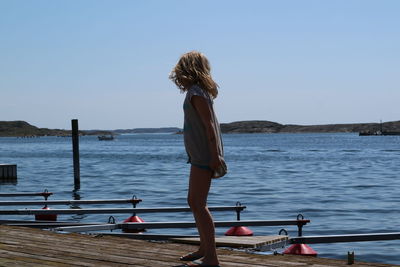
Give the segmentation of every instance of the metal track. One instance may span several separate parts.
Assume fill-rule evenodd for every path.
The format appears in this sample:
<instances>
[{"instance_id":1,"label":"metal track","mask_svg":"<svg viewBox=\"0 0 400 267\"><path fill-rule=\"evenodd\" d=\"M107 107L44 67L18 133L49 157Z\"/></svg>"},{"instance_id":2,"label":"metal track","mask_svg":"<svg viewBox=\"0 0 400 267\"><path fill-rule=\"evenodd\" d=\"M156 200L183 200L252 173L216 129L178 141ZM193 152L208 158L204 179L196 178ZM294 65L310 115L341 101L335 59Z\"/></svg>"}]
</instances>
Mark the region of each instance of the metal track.
<instances>
[{"instance_id":1,"label":"metal track","mask_svg":"<svg viewBox=\"0 0 400 267\"><path fill-rule=\"evenodd\" d=\"M1 192L0 197L11 197L28 196L44 196L44 194L51 195L54 193L46 192L35 193L29 192L22 192L20 193L2 193Z\"/></svg>"},{"instance_id":2,"label":"metal track","mask_svg":"<svg viewBox=\"0 0 400 267\"><path fill-rule=\"evenodd\" d=\"M192 210L187 207L162 207L160 208L107 208L85 209L51 209L47 210L43 209L29 209L7 210L0 210L0 215L33 215L56 214L108 214L139 213L143 213L166 212L189 212ZM223 211L242 210L246 208L246 206L226 206L222 207L218 206L216 207L209 207L209 211Z\"/></svg>"},{"instance_id":3,"label":"metal track","mask_svg":"<svg viewBox=\"0 0 400 267\"><path fill-rule=\"evenodd\" d=\"M87 226L58 227L54 229L55 231L76 232L96 231L107 230L121 229L125 230L144 229L150 229L173 228L192 228L196 227L196 222L145 222L143 223L131 223L111 224L107 224ZM304 225L310 222L309 220L251 220L247 221L214 221L215 227L221 227L244 226L272 226L295 225Z\"/></svg>"},{"instance_id":4,"label":"metal track","mask_svg":"<svg viewBox=\"0 0 400 267\"><path fill-rule=\"evenodd\" d=\"M307 244L328 243L351 242L375 241L392 240L400 240L400 232L393 232L391 233L380 233L358 234L334 235L309 236L302 236L298 237L290 238L289 243L294 244Z\"/></svg>"},{"instance_id":5,"label":"metal track","mask_svg":"<svg viewBox=\"0 0 400 267\"><path fill-rule=\"evenodd\" d=\"M129 203L138 203L142 201L141 199L105 199L101 200L63 200L41 201L0 201L0 206L10 206L31 205L67 205L88 204L108 204Z\"/></svg>"}]
</instances>

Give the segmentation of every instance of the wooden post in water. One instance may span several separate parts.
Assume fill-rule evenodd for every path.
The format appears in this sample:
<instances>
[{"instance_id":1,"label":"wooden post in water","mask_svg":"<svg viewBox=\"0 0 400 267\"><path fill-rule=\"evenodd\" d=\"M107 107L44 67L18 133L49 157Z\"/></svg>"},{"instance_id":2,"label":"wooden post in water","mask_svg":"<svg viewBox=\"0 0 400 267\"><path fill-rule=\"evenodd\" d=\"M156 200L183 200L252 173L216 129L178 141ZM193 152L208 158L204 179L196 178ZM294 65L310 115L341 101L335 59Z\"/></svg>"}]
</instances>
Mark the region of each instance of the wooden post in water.
<instances>
[{"instance_id":1,"label":"wooden post in water","mask_svg":"<svg viewBox=\"0 0 400 267\"><path fill-rule=\"evenodd\" d=\"M15 164L0 164L0 180L13 179L17 179L17 165Z\"/></svg>"},{"instance_id":2,"label":"wooden post in water","mask_svg":"<svg viewBox=\"0 0 400 267\"><path fill-rule=\"evenodd\" d=\"M72 128L72 137L73 157L74 178L74 190L76 191L80 189L80 170L79 149L79 134L78 121L77 119L73 119L71 120Z\"/></svg>"}]
</instances>

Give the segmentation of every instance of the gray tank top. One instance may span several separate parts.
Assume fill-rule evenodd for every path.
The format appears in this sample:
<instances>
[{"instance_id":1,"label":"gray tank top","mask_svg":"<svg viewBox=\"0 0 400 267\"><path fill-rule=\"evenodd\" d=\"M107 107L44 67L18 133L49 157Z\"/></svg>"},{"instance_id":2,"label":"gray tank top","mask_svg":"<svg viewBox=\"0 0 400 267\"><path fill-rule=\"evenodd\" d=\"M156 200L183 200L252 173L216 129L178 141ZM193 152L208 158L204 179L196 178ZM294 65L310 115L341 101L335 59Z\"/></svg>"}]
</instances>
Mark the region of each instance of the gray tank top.
<instances>
[{"instance_id":1,"label":"gray tank top","mask_svg":"<svg viewBox=\"0 0 400 267\"><path fill-rule=\"evenodd\" d=\"M184 112L184 140L185 148L189 158L187 163L192 163L198 165L209 166L211 159L211 155L205 128L201 119L191 102L192 96L199 96L206 99L211 108L211 114L215 130L216 130L216 140L218 147L219 156L223 159L223 147L220 129L220 127L213 108L213 101L209 93L203 90L198 85L194 85L187 91L183 106Z\"/></svg>"}]
</instances>

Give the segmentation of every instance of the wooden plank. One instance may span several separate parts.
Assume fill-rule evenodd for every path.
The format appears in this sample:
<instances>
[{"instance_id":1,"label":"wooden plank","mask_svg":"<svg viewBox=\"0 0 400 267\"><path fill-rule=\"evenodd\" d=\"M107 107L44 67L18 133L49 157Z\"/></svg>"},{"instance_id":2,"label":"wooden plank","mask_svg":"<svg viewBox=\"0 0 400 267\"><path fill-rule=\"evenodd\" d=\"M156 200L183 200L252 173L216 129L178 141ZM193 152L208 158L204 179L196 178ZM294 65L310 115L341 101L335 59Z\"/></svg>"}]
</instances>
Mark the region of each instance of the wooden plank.
<instances>
[{"instance_id":1,"label":"wooden plank","mask_svg":"<svg viewBox=\"0 0 400 267\"><path fill-rule=\"evenodd\" d=\"M114 266L114 264L136 266L171 266L170 262L176 261L179 254L172 253L165 255L157 254L161 259L158 258L154 259L154 251L148 251L148 248L142 252L136 251L130 252L129 248L126 244L115 249L116 244L106 242L103 246L99 246L98 242L92 242L100 240L91 238L84 244L80 243L78 247L77 244L82 238L88 236L76 235L51 235L47 232L43 232L41 237L29 237L23 234L13 233L13 240L10 242L15 245L11 250L18 251L22 249L18 246L24 242L24 250L32 253L33 257L37 257L41 258L41 256L35 256L39 250L47 257L46 260L63 261L66 259L73 265L86 264L83 266L94 266L93 264L87 265L89 260L90 264L92 261L103 262L104 266ZM62 243L56 242L61 237L71 240L68 242L62 241ZM43 239L47 236L51 236L53 240L46 239ZM130 258L132 254L136 255L134 259ZM8 241L2 240L3 245ZM101 253L106 250L108 253Z\"/></svg>"},{"instance_id":2,"label":"wooden plank","mask_svg":"<svg viewBox=\"0 0 400 267\"><path fill-rule=\"evenodd\" d=\"M66 264L70 266L124 266L147 267L157 266L162 267L169 267L182 264L178 259L181 255L197 250L197 246L184 244L160 242L150 242L117 237L103 236L96 237L78 234L62 234L30 228L0 226L0 266L39 266L38 262L43 262L43 266L62 266ZM217 249L222 267L285 267L304 266L315 267L344 266L346 261L310 257L261 255L249 254L235 250ZM366 267L386 267L395 265L390 265L371 263L362 263L356 262L355 266Z\"/></svg>"},{"instance_id":3,"label":"wooden plank","mask_svg":"<svg viewBox=\"0 0 400 267\"><path fill-rule=\"evenodd\" d=\"M118 256L105 254L100 251L91 251L87 249L83 251L68 249L64 246L62 250L59 248L53 248L45 246L39 248L37 247L35 248L31 246L25 246L25 251L21 253L20 249L14 248L16 249L9 248L8 252L12 251L14 253L19 257L19 254L26 255L25 257L31 258L47 262L51 262L59 264L55 266L87 266L94 267L100 265L111 265L130 266L134 263L139 265L139 264L148 261L145 259L139 259L136 257L134 261L126 255Z\"/></svg>"},{"instance_id":4,"label":"wooden plank","mask_svg":"<svg viewBox=\"0 0 400 267\"><path fill-rule=\"evenodd\" d=\"M125 250L120 249L116 251L112 251L109 244L103 247L95 246L91 243L82 246L82 243L77 246L76 237L74 242L67 243L61 242L63 243L47 242L45 241L41 243L41 239L33 240L25 240L20 237L13 240L14 246L8 246L8 250L12 250L17 252L21 250L22 245L24 248L24 252L30 252L33 256L39 254L45 255L47 260L60 261L65 261L66 259L69 264L76 263L84 263L84 266L94 266L101 261L112 263L124 264L128 265L132 264L132 259L129 258ZM144 260L137 257L135 263L138 263ZM101 253L104 251L108 251L108 253ZM8 244L3 241L2 243ZM144 259L147 260L148 257Z\"/></svg>"},{"instance_id":5,"label":"wooden plank","mask_svg":"<svg viewBox=\"0 0 400 267\"><path fill-rule=\"evenodd\" d=\"M7 251L2 250L2 256L3 254L7 256L11 259L17 260L28 264L25 266L30 266L32 262L34 264L42 263L42 265L47 266L62 266L66 267L71 266L72 263L73 265L73 261L69 260L67 256L66 256L62 258L55 258L50 256L44 255L40 255L35 253L29 252L24 252L17 249L8 248ZM96 265L88 265L81 261L80 266L92 266L94 267Z\"/></svg>"},{"instance_id":6,"label":"wooden plank","mask_svg":"<svg viewBox=\"0 0 400 267\"><path fill-rule=\"evenodd\" d=\"M82 248L83 246L85 250L93 248L93 238L82 238L81 239L82 235L76 234L69 234L65 235L62 235L62 245L67 246L74 246L78 241ZM55 234L51 234L48 232L42 231L29 236L30 243L46 244L50 244L50 246L58 245L60 239L59 235ZM121 242L122 244L117 243L117 244L114 243L110 249L110 239L106 238L101 235L99 236L95 236L96 244L96 248L106 249L111 250L115 249L118 251L124 251L129 250L130 246L126 246L125 242ZM17 240L19 237L21 240L25 240L28 238L25 232L12 232L12 240ZM138 246L140 247L135 247L135 251L139 250L148 251L144 246ZM171 249L168 250L168 247L162 247L161 250L170 251Z\"/></svg>"},{"instance_id":7,"label":"wooden plank","mask_svg":"<svg viewBox=\"0 0 400 267\"><path fill-rule=\"evenodd\" d=\"M217 237L215 238L217 246L222 247L246 248L260 248L265 245L268 245L276 243L284 242L288 240L288 236L280 235L272 235L270 236L229 236ZM197 245L200 244L200 239L196 237L197 238L173 238L169 240L180 243L195 244Z\"/></svg>"},{"instance_id":8,"label":"wooden plank","mask_svg":"<svg viewBox=\"0 0 400 267\"><path fill-rule=\"evenodd\" d=\"M38 267L52 267L57 266L52 263L48 263L44 261L30 258L19 258L19 263L14 262L16 261L14 256L9 256L4 253L2 253L0 259L0 266L15 267L21 266Z\"/></svg>"},{"instance_id":9,"label":"wooden plank","mask_svg":"<svg viewBox=\"0 0 400 267\"><path fill-rule=\"evenodd\" d=\"M36 222L32 223L5 223L4 225L12 226L25 227L37 228L42 229L46 229L60 227L64 227L81 226L100 225L102 224L96 223L98 224L83 223L77 223L69 222L71 223L65 222L49 222L45 223L39 222ZM1 221L0 224L2 224Z\"/></svg>"},{"instance_id":10,"label":"wooden plank","mask_svg":"<svg viewBox=\"0 0 400 267\"><path fill-rule=\"evenodd\" d=\"M87 248L96 243L96 247L100 247L98 242L104 241L104 244L102 245L102 249L106 249L110 253L122 253L135 255L135 257L145 257L149 258L154 257L154 255L167 261L172 262L176 261L177 257L183 254L187 253L188 249L183 250L182 245L176 244L169 244L166 247L165 244L155 244L159 247L156 248L152 245L155 243L149 243L145 246L134 246L135 251L131 253L131 247L126 245L120 245L113 243L107 242L111 239L105 238L96 238L94 242L89 239L88 246L81 249L86 251L91 248ZM80 235L72 234L74 235L67 234L69 235L62 235L64 239L69 239L69 242L63 241L63 245L70 246L76 246L74 239L81 237ZM232 266L240 266L237 264L231 263L233 264L223 264L227 267ZM265 264L259 263L251 266L266 266ZM57 235L50 235L51 238L57 237ZM138 253L137 249L143 251ZM248 266L248 264L243 264L242 266ZM117 251L111 250L113 247ZM172 264L167 265L172 267ZM155 266L161 266L159 265L152 265ZM43 233L47 234L46 232Z\"/></svg>"}]
</instances>

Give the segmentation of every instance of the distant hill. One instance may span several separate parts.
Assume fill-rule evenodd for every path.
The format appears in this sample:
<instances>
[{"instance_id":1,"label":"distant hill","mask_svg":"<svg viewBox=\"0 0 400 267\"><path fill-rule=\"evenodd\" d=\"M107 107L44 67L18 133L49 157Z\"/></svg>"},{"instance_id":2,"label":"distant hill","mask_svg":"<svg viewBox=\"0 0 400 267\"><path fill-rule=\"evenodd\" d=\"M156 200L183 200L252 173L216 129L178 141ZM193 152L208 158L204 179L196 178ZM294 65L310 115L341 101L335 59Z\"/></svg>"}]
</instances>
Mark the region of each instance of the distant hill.
<instances>
[{"instance_id":1,"label":"distant hill","mask_svg":"<svg viewBox=\"0 0 400 267\"><path fill-rule=\"evenodd\" d=\"M372 132L379 131L381 128L385 131L400 131L400 121L386 122L381 124L379 123L369 123L347 124L337 124L315 125L290 125L292 124L285 125L274 122L266 121L237 121L239 122L225 123L221 123L221 131L224 133L328 133L341 132L348 133L355 132L368 131Z\"/></svg>"},{"instance_id":2,"label":"distant hill","mask_svg":"<svg viewBox=\"0 0 400 267\"><path fill-rule=\"evenodd\" d=\"M69 130L57 129L39 128L28 123L24 121L0 121L0 137L19 137L42 136L71 136L71 131ZM98 135L111 134L111 131L79 131L80 135Z\"/></svg>"},{"instance_id":3,"label":"distant hill","mask_svg":"<svg viewBox=\"0 0 400 267\"><path fill-rule=\"evenodd\" d=\"M28 123L24 121L0 121L0 136L36 136L55 135L53 136L62 135L70 135L70 131L61 130L57 129L53 129L53 130L45 128L39 128Z\"/></svg>"},{"instance_id":4,"label":"distant hill","mask_svg":"<svg viewBox=\"0 0 400 267\"><path fill-rule=\"evenodd\" d=\"M400 132L400 121L386 122L381 124L377 123L339 124L313 125L297 125L289 124L285 125L274 122L256 120L258 121L240 121L229 123L221 123L221 131L224 133L328 133L341 132L345 133L370 132L375 132L380 130L392 132ZM70 136L72 131L68 130L58 129L39 128L24 121L0 121L0 137L12 136L16 137L29 136ZM172 127L165 127L163 128L143 128L129 129L107 130L84 130L80 131L80 135L105 135L131 133L178 133L182 131L180 128Z\"/></svg>"},{"instance_id":5,"label":"distant hill","mask_svg":"<svg viewBox=\"0 0 400 267\"><path fill-rule=\"evenodd\" d=\"M71 136L71 130L55 129L39 128L28 123L24 121L0 121L0 137L16 137L39 136ZM79 131L80 135L116 135L126 133L175 133L181 131L181 129L176 127L165 127L163 128L141 128L129 129L107 130L83 130Z\"/></svg>"}]
</instances>

